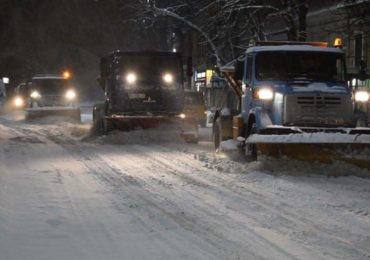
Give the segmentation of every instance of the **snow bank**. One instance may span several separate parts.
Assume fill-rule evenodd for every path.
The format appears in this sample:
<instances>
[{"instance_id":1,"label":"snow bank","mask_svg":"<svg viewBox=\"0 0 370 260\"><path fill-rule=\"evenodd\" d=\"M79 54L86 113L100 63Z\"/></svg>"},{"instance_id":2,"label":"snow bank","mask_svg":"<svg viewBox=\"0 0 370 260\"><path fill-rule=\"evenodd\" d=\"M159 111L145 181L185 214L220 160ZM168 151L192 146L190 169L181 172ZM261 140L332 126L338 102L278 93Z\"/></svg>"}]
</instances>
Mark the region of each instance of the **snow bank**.
<instances>
[{"instance_id":1,"label":"snow bank","mask_svg":"<svg viewBox=\"0 0 370 260\"><path fill-rule=\"evenodd\" d=\"M223 141L221 142L220 147L221 149L219 150L227 152L228 151L232 151L239 150L239 148L238 148L240 144L240 142L236 140L232 139L228 139L230 140Z\"/></svg>"}]
</instances>

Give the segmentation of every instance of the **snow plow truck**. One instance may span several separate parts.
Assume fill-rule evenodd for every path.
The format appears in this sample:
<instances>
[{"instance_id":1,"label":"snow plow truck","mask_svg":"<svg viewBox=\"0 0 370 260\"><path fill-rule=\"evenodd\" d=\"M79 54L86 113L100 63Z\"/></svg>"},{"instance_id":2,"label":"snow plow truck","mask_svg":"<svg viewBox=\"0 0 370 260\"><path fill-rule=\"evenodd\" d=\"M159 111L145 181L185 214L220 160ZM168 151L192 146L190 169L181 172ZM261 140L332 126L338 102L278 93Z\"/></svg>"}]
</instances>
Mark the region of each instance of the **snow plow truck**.
<instances>
[{"instance_id":1,"label":"snow plow truck","mask_svg":"<svg viewBox=\"0 0 370 260\"><path fill-rule=\"evenodd\" d=\"M63 75L57 74L43 74L35 75L27 87L27 92L29 95L26 100L21 101L27 103L26 114L26 118L27 120L48 116L63 116L75 119L76 121L81 121L80 110L76 105L77 97L77 92L76 88L71 80L70 72L64 72Z\"/></svg>"},{"instance_id":2,"label":"snow plow truck","mask_svg":"<svg viewBox=\"0 0 370 260\"><path fill-rule=\"evenodd\" d=\"M344 53L339 47L328 47L328 43L320 42L258 42L248 48L243 56L227 64L221 68L221 74L228 81L229 92L225 95L215 114L213 128L213 141L216 149L222 149L222 142L233 138L237 146L243 150L248 160L256 160L259 154L276 157L286 156L293 159L326 163L332 163L336 161L342 161L356 165L362 168L370 169L370 128L358 127L358 122L364 122L363 113L356 112L355 99L356 95L348 86Z\"/></svg>"},{"instance_id":3,"label":"snow plow truck","mask_svg":"<svg viewBox=\"0 0 370 260\"><path fill-rule=\"evenodd\" d=\"M104 103L96 104L93 109L93 115L94 127L99 134L107 134L113 130L129 131L139 129L145 129L168 125L171 128L176 129L186 142L198 142L198 128L196 119L191 116L184 113L184 102L183 69L180 54L171 52L143 51L115 51L100 59L100 74L98 82L105 94L106 99Z\"/></svg>"}]
</instances>

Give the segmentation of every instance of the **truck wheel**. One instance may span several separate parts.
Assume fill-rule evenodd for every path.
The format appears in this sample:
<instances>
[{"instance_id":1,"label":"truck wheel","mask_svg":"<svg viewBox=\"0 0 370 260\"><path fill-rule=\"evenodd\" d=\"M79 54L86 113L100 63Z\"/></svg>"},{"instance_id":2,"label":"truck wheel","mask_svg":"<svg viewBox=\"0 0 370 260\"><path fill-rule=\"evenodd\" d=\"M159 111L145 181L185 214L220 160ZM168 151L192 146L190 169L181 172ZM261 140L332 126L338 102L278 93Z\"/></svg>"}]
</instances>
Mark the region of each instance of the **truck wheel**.
<instances>
[{"instance_id":1,"label":"truck wheel","mask_svg":"<svg viewBox=\"0 0 370 260\"><path fill-rule=\"evenodd\" d=\"M221 119L219 116L214 123L213 128L213 136L212 134L214 146L216 151L220 149L220 145L222 140L222 130Z\"/></svg>"},{"instance_id":2,"label":"truck wheel","mask_svg":"<svg viewBox=\"0 0 370 260\"><path fill-rule=\"evenodd\" d=\"M256 161L257 159L257 155L258 153L256 144L248 144L245 146L245 150L246 160L249 161ZM246 135L246 139L251 135L257 133L257 130L256 125L257 124L253 123L250 129L247 133Z\"/></svg>"}]
</instances>

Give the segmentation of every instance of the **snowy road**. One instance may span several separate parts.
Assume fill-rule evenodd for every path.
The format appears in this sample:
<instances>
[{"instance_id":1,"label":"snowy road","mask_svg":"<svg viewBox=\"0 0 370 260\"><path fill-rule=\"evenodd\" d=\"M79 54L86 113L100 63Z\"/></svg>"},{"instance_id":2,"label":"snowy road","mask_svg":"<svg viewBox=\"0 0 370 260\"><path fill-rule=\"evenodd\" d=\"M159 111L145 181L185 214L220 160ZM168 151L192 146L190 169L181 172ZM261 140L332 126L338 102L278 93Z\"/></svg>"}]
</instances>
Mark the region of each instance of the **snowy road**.
<instances>
[{"instance_id":1,"label":"snowy road","mask_svg":"<svg viewBox=\"0 0 370 260\"><path fill-rule=\"evenodd\" d=\"M54 122L42 122L30 124L7 117L0 117L0 259L8 260L79 259L370 259L370 178L355 177L356 173L370 176L370 173L341 165L323 166L267 161L249 164L231 161L223 154L214 154L205 132L204 140L198 145L187 145L169 136L158 142L158 133L114 134L108 137L79 139L89 131L88 126ZM327 175L350 173L350 176L332 177Z\"/></svg>"}]
</instances>

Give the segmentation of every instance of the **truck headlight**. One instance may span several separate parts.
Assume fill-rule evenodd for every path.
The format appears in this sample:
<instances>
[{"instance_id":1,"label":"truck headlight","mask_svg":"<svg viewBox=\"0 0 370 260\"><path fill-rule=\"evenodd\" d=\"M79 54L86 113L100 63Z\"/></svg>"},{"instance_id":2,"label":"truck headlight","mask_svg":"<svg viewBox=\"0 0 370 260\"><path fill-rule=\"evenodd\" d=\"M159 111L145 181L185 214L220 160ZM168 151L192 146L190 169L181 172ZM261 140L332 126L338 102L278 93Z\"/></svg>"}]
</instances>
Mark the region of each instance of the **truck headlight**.
<instances>
[{"instance_id":1,"label":"truck headlight","mask_svg":"<svg viewBox=\"0 0 370 260\"><path fill-rule=\"evenodd\" d=\"M37 91L32 91L30 95L31 98L36 99L40 98L41 96L39 92Z\"/></svg>"},{"instance_id":2,"label":"truck headlight","mask_svg":"<svg viewBox=\"0 0 370 260\"><path fill-rule=\"evenodd\" d=\"M130 84L134 84L136 82L137 78L136 74L134 73L128 73L126 76L126 82Z\"/></svg>"},{"instance_id":3,"label":"truck headlight","mask_svg":"<svg viewBox=\"0 0 370 260\"><path fill-rule=\"evenodd\" d=\"M24 105L24 101L21 97L17 96L16 98L15 96L14 103L15 107L18 108L22 107Z\"/></svg>"},{"instance_id":4,"label":"truck headlight","mask_svg":"<svg viewBox=\"0 0 370 260\"><path fill-rule=\"evenodd\" d=\"M65 97L67 98L65 99L72 100L76 98L76 92L73 90L68 90L66 93Z\"/></svg>"},{"instance_id":5,"label":"truck headlight","mask_svg":"<svg viewBox=\"0 0 370 260\"><path fill-rule=\"evenodd\" d=\"M258 88L255 92L255 98L256 98L260 100L266 100L268 101L273 99L274 95L274 93L272 89L271 88L263 87L262 88Z\"/></svg>"},{"instance_id":6,"label":"truck headlight","mask_svg":"<svg viewBox=\"0 0 370 260\"><path fill-rule=\"evenodd\" d=\"M355 94L355 101L358 102L368 102L370 98L369 93L366 91L356 91Z\"/></svg>"},{"instance_id":7,"label":"truck headlight","mask_svg":"<svg viewBox=\"0 0 370 260\"><path fill-rule=\"evenodd\" d=\"M163 75L163 81L168 84L172 83L174 79L172 74L168 73L167 73Z\"/></svg>"}]
</instances>

